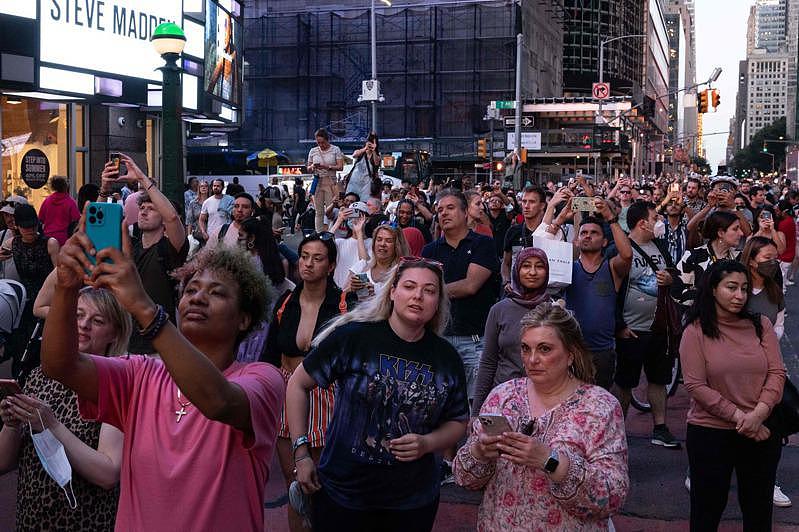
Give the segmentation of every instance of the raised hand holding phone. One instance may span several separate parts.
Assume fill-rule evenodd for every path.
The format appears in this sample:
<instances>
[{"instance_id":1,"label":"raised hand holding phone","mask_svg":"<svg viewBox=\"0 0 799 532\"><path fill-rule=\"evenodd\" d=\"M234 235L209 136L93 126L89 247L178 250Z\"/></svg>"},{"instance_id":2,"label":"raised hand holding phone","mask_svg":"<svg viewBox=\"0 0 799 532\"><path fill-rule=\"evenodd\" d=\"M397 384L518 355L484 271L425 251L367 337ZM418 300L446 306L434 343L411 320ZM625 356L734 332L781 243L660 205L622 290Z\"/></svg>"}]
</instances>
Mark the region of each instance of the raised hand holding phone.
<instances>
[{"instance_id":1,"label":"raised hand holding phone","mask_svg":"<svg viewBox=\"0 0 799 532\"><path fill-rule=\"evenodd\" d=\"M87 205L85 214L86 220L85 231L95 250L99 251L110 247L120 250L122 249L122 225L123 211L122 206L116 203L106 203L94 202ZM95 264L95 258L91 255L87 255L90 261Z\"/></svg>"}]
</instances>

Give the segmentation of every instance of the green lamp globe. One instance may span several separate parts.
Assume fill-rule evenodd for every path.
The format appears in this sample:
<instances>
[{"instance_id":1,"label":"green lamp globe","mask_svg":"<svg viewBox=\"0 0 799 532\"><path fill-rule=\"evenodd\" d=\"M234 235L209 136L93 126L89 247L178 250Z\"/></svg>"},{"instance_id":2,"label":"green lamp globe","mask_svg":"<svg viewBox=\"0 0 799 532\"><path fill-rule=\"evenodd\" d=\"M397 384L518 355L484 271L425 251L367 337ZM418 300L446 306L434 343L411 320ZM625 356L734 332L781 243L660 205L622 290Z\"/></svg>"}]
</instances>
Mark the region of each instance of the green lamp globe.
<instances>
[{"instance_id":1,"label":"green lamp globe","mask_svg":"<svg viewBox=\"0 0 799 532\"><path fill-rule=\"evenodd\" d=\"M185 46L186 40L184 32L177 24L170 22L166 22L157 26L151 38L154 47L159 55L172 54L181 54Z\"/></svg>"}]
</instances>

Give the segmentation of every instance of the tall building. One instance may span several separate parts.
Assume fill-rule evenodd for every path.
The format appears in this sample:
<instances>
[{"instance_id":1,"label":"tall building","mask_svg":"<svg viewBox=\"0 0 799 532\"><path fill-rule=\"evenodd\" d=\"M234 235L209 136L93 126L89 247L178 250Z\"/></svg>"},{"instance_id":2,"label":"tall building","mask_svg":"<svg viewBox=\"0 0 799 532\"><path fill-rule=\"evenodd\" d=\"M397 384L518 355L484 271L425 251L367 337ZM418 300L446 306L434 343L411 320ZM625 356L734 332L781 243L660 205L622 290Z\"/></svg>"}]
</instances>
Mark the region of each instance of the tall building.
<instances>
[{"instance_id":1,"label":"tall building","mask_svg":"<svg viewBox=\"0 0 799 532\"><path fill-rule=\"evenodd\" d=\"M788 0L757 0L755 6L755 48L759 48L764 49L769 52L782 52L786 51L787 45L786 33L787 27L787 21L786 17Z\"/></svg>"},{"instance_id":2,"label":"tall building","mask_svg":"<svg viewBox=\"0 0 799 532\"><path fill-rule=\"evenodd\" d=\"M756 24L757 14L756 5L751 5L747 21L747 31L746 35L747 49L747 57L756 47Z\"/></svg>"},{"instance_id":3,"label":"tall building","mask_svg":"<svg viewBox=\"0 0 799 532\"><path fill-rule=\"evenodd\" d=\"M757 132L780 118L785 117L787 108L788 76L791 57L786 53L769 53L762 49L755 49L747 61L748 67L748 76L747 111L744 144L748 144Z\"/></svg>"},{"instance_id":4,"label":"tall building","mask_svg":"<svg viewBox=\"0 0 799 532\"><path fill-rule=\"evenodd\" d=\"M593 83L599 79L599 59L601 43L620 36L645 36L614 40L604 45L603 81L610 83L611 95L628 96L643 109L644 123L633 126L638 132L632 136L635 143L633 150L637 155L637 172L659 172L664 161L664 139L668 131L669 45L666 30L663 0L612 0L600 2L585 2L581 0L565 0L566 12L570 15L566 21L563 57L564 96L581 96L589 94Z\"/></svg>"},{"instance_id":5,"label":"tall building","mask_svg":"<svg viewBox=\"0 0 799 532\"><path fill-rule=\"evenodd\" d=\"M590 95L591 85L599 79L599 49L602 40L625 35L639 35L644 33L645 2L626 0L613 0L601 2L585 2L581 0L565 0L566 12L571 15L566 21L563 44L563 89L566 96ZM643 87L644 63L642 39L620 39L609 43L604 48L603 80L611 85L612 94L640 96Z\"/></svg>"},{"instance_id":6,"label":"tall building","mask_svg":"<svg viewBox=\"0 0 799 532\"><path fill-rule=\"evenodd\" d=\"M696 88L687 89L696 83L694 24L692 12L685 0L668 0L665 18L669 44L669 137L670 144L667 148L667 156L670 152L673 159L676 154L691 156L695 154L697 125ZM685 162L674 160L675 164Z\"/></svg>"},{"instance_id":7,"label":"tall building","mask_svg":"<svg viewBox=\"0 0 799 532\"><path fill-rule=\"evenodd\" d=\"M792 132L795 123L797 74L797 46L796 37L799 30L799 0L756 0L750 12L747 31L747 67L748 79L746 101L745 130L742 141L745 145L761 129L779 118L786 117L788 133Z\"/></svg>"},{"instance_id":8,"label":"tall building","mask_svg":"<svg viewBox=\"0 0 799 532\"><path fill-rule=\"evenodd\" d=\"M735 106L734 125L730 132L733 140L734 152L744 148L746 144L745 128L747 115L748 93L749 85L748 81L749 77L747 60L739 60L738 79L738 83Z\"/></svg>"},{"instance_id":9,"label":"tall building","mask_svg":"<svg viewBox=\"0 0 799 532\"><path fill-rule=\"evenodd\" d=\"M389 9L376 1L377 75L385 101L378 103L378 129L382 152L424 150L433 154L435 161L474 162L476 139L488 134L489 124L483 118L491 100L515 100L516 33L525 35L525 51L522 57L522 97L556 97L562 95L563 7L561 0L474 2L395 0ZM265 146L287 151L294 158L304 157L318 127L326 127L346 150L363 141L372 126L368 104L358 102L363 80L371 79L369 2L361 0L250 0L245 10L245 50L248 66L244 76L248 86L245 120L237 143L255 149Z\"/></svg>"},{"instance_id":10,"label":"tall building","mask_svg":"<svg viewBox=\"0 0 799 532\"><path fill-rule=\"evenodd\" d=\"M790 139L799 139L799 135L796 130L799 123L797 119L797 113L799 113L799 107L797 103L799 97L798 84L797 80L799 68L799 0L788 0L786 29L787 51L792 58L789 64L787 113L786 118L786 136Z\"/></svg>"}]
</instances>

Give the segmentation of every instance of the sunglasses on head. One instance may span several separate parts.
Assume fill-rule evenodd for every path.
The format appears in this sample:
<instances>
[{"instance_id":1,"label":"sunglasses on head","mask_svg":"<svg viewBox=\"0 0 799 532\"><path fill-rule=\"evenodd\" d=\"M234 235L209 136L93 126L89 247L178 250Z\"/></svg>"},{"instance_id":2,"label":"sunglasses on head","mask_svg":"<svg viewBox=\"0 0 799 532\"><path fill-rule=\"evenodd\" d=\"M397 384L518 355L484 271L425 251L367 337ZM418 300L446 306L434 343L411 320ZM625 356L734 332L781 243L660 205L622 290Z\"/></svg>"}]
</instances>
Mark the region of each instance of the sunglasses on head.
<instances>
[{"instance_id":1,"label":"sunglasses on head","mask_svg":"<svg viewBox=\"0 0 799 532\"><path fill-rule=\"evenodd\" d=\"M334 234L328 231L323 231L321 232L314 232L309 234L306 238L314 238L323 241L329 241L334 240L335 236Z\"/></svg>"},{"instance_id":2,"label":"sunglasses on head","mask_svg":"<svg viewBox=\"0 0 799 532\"><path fill-rule=\"evenodd\" d=\"M399 259L399 265L416 264L422 264L434 267L443 273L443 263L438 261L421 257L409 256L404 256Z\"/></svg>"}]
</instances>

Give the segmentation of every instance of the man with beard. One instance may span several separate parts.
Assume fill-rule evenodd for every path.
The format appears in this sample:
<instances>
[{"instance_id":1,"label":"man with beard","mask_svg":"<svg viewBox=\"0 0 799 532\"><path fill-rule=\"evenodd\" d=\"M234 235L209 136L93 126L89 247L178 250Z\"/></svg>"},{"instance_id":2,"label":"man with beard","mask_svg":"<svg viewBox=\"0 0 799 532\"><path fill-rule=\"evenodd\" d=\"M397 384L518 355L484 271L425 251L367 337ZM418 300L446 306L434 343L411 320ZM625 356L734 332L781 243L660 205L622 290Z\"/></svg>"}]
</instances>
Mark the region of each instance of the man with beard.
<instances>
[{"instance_id":1,"label":"man with beard","mask_svg":"<svg viewBox=\"0 0 799 532\"><path fill-rule=\"evenodd\" d=\"M567 308L573 311L581 327L586 346L591 351L596 369L596 384L609 390L612 386L616 363L615 340L616 325L614 312L618 292L631 267L632 259L632 249L628 238L618 222L618 218L603 199L596 198L594 202L597 214L602 218L591 217L583 218L575 243L579 250L579 258L573 262L572 284L564 291ZM609 224L618 254L609 259L604 256L603 250L608 244L603 228L605 223Z\"/></svg>"},{"instance_id":2,"label":"man with beard","mask_svg":"<svg viewBox=\"0 0 799 532\"><path fill-rule=\"evenodd\" d=\"M218 245L222 245L233 248L237 247L239 242L239 232L242 222L252 216L255 208L255 202L252 196L245 191L236 195L233 206L233 219L231 223L225 224L220 228L218 236Z\"/></svg>"}]
</instances>

